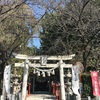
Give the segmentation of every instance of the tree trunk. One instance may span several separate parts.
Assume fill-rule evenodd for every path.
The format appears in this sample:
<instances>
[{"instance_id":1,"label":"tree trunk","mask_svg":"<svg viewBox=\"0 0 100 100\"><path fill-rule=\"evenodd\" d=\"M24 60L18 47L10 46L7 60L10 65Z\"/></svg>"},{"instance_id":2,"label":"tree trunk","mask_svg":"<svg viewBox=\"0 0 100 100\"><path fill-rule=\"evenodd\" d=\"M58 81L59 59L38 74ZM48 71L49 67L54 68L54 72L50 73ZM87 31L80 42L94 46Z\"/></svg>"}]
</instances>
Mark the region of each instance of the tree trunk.
<instances>
[{"instance_id":1,"label":"tree trunk","mask_svg":"<svg viewBox=\"0 0 100 100\"><path fill-rule=\"evenodd\" d=\"M87 61L86 54L87 53L83 52L83 60L84 72L86 69Z\"/></svg>"},{"instance_id":2,"label":"tree trunk","mask_svg":"<svg viewBox=\"0 0 100 100\"><path fill-rule=\"evenodd\" d=\"M5 93L4 82L4 70L6 63L7 62L2 62L0 65L0 74L1 72L0 83L2 80L2 84L1 93L4 97L6 97L6 93L5 95L6 91ZM5 98L3 99L5 100Z\"/></svg>"},{"instance_id":3,"label":"tree trunk","mask_svg":"<svg viewBox=\"0 0 100 100\"><path fill-rule=\"evenodd\" d=\"M7 63L3 62L0 64L0 72L1 76L0 74L0 80L3 80L4 69L6 64Z\"/></svg>"}]
</instances>

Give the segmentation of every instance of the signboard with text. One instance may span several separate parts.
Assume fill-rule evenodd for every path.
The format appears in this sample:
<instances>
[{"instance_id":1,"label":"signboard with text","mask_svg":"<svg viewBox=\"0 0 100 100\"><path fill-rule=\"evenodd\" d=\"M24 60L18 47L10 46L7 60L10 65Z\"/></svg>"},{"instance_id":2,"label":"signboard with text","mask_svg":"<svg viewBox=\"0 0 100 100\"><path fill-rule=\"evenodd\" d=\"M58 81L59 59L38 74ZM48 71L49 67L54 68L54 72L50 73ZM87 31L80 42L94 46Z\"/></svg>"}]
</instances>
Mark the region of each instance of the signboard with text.
<instances>
[{"instance_id":1,"label":"signboard with text","mask_svg":"<svg viewBox=\"0 0 100 100\"><path fill-rule=\"evenodd\" d=\"M99 79L98 72L96 71L91 71L92 84L93 90L93 95L96 96L100 96L100 92Z\"/></svg>"}]
</instances>

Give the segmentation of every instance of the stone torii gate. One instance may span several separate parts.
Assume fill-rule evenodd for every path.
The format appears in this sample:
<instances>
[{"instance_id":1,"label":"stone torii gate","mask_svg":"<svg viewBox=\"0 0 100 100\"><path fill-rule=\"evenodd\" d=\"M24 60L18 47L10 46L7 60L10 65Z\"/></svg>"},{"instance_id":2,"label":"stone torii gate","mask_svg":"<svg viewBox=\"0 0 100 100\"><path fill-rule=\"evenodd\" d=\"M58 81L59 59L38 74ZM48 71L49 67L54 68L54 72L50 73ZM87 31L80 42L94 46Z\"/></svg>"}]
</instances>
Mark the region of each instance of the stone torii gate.
<instances>
[{"instance_id":1,"label":"stone torii gate","mask_svg":"<svg viewBox=\"0 0 100 100\"><path fill-rule=\"evenodd\" d=\"M75 54L63 56L46 56L48 55L44 56L30 56L19 54L14 54L15 58L18 59L24 60L24 63L15 63L15 67L21 66L19 67L23 66L24 68L23 82L22 91L22 100L25 100L27 91L26 92L27 82L28 76L29 62L30 64L29 60L32 61L30 60L34 61L38 61L41 60L41 63L31 63L32 66L39 68L44 68L42 67L49 68L56 67L57 65L58 64L47 64L47 60L56 61L60 62L59 63L58 66L60 71L60 84L61 96L61 100L66 100L65 95L64 79L64 68L72 68L72 64L67 64L62 61L72 60L72 59L75 55ZM42 61L41 59L42 57Z\"/></svg>"}]
</instances>

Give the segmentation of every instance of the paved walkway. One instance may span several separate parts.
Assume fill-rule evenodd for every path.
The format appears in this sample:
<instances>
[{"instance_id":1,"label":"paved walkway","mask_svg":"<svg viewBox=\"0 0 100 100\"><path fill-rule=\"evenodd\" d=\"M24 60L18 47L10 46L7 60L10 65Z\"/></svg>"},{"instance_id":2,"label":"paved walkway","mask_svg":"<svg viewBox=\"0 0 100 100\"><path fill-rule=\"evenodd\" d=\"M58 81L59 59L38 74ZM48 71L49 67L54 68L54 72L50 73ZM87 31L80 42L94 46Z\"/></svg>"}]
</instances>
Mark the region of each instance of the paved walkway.
<instances>
[{"instance_id":1,"label":"paved walkway","mask_svg":"<svg viewBox=\"0 0 100 100\"><path fill-rule=\"evenodd\" d=\"M32 95L28 96L26 100L56 100L56 99L53 95L45 94L30 94Z\"/></svg>"}]
</instances>

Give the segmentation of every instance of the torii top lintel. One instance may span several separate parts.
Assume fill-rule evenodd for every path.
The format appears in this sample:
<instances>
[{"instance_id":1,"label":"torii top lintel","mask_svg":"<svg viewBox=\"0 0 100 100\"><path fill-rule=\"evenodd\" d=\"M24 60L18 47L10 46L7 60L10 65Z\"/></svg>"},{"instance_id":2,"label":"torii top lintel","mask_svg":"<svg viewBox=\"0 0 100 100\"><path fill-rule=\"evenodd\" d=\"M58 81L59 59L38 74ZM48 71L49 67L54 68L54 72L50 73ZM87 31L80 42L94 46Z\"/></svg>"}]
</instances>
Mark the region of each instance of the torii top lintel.
<instances>
[{"instance_id":1,"label":"torii top lintel","mask_svg":"<svg viewBox=\"0 0 100 100\"><path fill-rule=\"evenodd\" d=\"M40 57L43 56L47 56L47 60L70 60L76 55L74 54L70 55L58 56L60 55L56 56L50 56L46 55L36 56L31 56L20 54L13 53L15 54L12 54L16 57L14 58L21 59L26 60L24 59L33 60L40 60Z\"/></svg>"}]
</instances>

